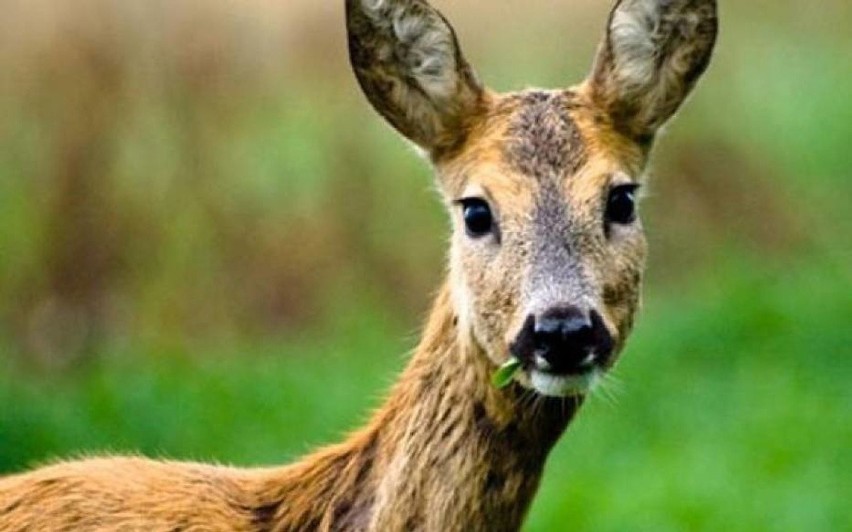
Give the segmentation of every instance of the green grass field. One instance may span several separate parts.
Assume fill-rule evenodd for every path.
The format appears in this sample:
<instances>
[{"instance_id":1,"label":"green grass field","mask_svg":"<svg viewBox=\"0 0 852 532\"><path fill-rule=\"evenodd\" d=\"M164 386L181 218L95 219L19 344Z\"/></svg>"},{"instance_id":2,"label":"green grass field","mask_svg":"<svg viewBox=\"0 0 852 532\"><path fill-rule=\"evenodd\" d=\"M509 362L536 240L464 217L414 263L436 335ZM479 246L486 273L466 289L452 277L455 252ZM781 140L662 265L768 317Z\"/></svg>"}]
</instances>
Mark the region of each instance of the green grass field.
<instances>
[{"instance_id":1,"label":"green grass field","mask_svg":"<svg viewBox=\"0 0 852 532\"><path fill-rule=\"evenodd\" d=\"M836 288L846 274L828 267L783 268L751 274L739 263L705 279L701 286L666 297L650 293L640 324L612 383L595 395L550 458L541 492L530 514L528 530L842 530L850 528L849 444L852 440L849 390L852 300ZM141 452L150 456L219 461L244 465L282 463L323 442L332 442L364 420L405 360L400 354L412 344L387 315L354 311L342 314L330 337L209 350L202 359L184 352L162 353L118 349L103 354L99 362L68 375L37 379L7 367L0 378L0 470L14 470L52 457L107 452Z\"/></svg>"}]
</instances>

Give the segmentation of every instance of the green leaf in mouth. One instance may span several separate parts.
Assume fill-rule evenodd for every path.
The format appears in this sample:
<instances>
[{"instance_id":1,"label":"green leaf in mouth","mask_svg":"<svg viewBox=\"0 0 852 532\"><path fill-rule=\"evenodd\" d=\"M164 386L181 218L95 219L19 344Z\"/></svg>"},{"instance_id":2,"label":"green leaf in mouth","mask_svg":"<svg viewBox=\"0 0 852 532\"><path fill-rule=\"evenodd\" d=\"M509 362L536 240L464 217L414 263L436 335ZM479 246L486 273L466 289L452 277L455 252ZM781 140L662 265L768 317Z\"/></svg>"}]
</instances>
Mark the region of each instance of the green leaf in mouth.
<instances>
[{"instance_id":1,"label":"green leaf in mouth","mask_svg":"<svg viewBox=\"0 0 852 532\"><path fill-rule=\"evenodd\" d=\"M497 388L500 389L504 388L510 384L514 376L520 369L522 365L521 361L514 357L512 357L493 373L491 380L493 385Z\"/></svg>"}]
</instances>

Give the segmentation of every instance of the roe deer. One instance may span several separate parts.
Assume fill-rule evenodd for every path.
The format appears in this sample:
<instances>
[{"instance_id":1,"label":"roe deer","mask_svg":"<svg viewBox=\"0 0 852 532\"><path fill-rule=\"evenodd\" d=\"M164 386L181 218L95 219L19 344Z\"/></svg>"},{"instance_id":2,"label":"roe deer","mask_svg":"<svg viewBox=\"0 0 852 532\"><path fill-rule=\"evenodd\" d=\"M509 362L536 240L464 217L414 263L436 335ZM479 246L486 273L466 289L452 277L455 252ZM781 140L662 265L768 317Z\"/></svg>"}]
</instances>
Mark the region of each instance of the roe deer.
<instances>
[{"instance_id":1,"label":"roe deer","mask_svg":"<svg viewBox=\"0 0 852 532\"><path fill-rule=\"evenodd\" d=\"M657 131L677 110L709 63L717 32L716 0L620 0L614 7L589 77L574 88L498 94L485 89L461 54L454 31L442 15L423 0L345 0L350 59L360 85L374 108L430 159L453 226L448 277L435 302L416 353L372 421L340 444L325 448L289 466L247 470L208 465L110 457L63 463L0 480L0 530L369 530L491 531L519 529L537 488L549 452L597 379L614 364L631 328L640 297L646 245L634 200ZM490 375L512 356L522 365L505 388L492 385Z\"/></svg>"}]
</instances>

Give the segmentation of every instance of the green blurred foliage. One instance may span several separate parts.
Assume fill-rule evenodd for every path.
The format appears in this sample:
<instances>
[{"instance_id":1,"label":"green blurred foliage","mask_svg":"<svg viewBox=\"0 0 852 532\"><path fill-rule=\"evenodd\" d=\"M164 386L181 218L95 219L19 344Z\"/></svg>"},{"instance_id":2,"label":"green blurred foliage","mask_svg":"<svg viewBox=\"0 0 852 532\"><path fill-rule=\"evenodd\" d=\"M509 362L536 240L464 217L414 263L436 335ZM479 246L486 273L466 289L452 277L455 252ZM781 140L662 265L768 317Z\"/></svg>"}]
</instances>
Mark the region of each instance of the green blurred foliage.
<instances>
[{"instance_id":1,"label":"green blurred foliage","mask_svg":"<svg viewBox=\"0 0 852 532\"><path fill-rule=\"evenodd\" d=\"M341 7L334 2L121 2L117 0L9 0L0 23L0 325L0 471L15 471L56 457L108 451L253 464L284 462L355 427L376 406L416 340L416 327L442 272L447 226L430 186L428 168L370 112L346 66ZM660 142L644 211L652 252L644 312L613 382L596 395L553 454L527 529L651 530L838 530L852 528L850 459L852 279L849 140L852 136L852 76L849 69L851 5L841 0L827 0L817 6L793 2L722 2L722 33L715 62L699 90ZM565 84L583 77L608 8L604 2L511 0L485 8L480 2L436 2L455 22L471 60L495 89Z\"/></svg>"}]
</instances>

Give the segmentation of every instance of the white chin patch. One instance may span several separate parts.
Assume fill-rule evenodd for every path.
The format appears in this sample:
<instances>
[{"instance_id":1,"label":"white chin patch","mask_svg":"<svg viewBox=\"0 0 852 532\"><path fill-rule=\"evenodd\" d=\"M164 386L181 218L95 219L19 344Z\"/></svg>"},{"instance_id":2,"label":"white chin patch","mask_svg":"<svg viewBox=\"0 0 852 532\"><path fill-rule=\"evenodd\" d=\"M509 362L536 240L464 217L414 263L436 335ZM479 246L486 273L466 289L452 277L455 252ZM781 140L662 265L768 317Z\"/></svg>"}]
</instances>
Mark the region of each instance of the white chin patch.
<instances>
[{"instance_id":1,"label":"white chin patch","mask_svg":"<svg viewBox=\"0 0 852 532\"><path fill-rule=\"evenodd\" d=\"M559 376L534 369L529 374L531 387L536 391L542 395L550 397L563 397L583 395L587 393L594 385L598 378L598 370L594 369L582 375Z\"/></svg>"}]
</instances>

